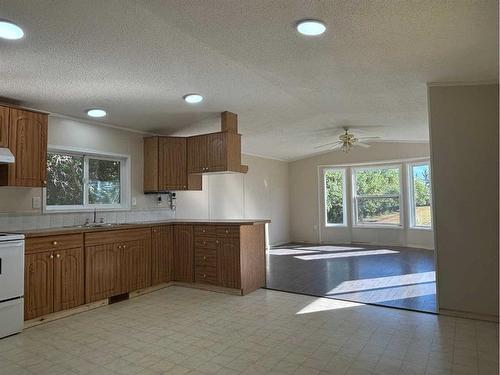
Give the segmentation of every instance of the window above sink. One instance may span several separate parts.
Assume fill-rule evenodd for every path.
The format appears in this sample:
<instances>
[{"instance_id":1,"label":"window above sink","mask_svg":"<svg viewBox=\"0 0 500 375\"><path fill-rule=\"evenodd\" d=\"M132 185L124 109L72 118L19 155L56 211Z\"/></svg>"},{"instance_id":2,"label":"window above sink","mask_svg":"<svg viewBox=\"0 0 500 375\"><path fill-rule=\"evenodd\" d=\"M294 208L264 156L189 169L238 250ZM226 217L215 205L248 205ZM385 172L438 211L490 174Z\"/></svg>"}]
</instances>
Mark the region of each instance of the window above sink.
<instances>
[{"instance_id":1,"label":"window above sink","mask_svg":"<svg viewBox=\"0 0 500 375\"><path fill-rule=\"evenodd\" d=\"M47 183L43 196L45 212L58 212L104 210L130 210L130 157L125 155L110 154L78 149L49 146L47 158Z\"/></svg>"}]
</instances>

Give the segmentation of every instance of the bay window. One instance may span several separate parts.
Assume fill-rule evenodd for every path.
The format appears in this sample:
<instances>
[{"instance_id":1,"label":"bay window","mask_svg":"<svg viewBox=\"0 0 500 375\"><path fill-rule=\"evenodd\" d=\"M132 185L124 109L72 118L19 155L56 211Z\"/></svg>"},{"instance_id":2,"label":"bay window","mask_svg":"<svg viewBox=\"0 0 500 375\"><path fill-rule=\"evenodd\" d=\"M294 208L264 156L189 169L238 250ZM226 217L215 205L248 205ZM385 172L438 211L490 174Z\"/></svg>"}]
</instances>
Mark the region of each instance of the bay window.
<instances>
[{"instance_id":1,"label":"bay window","mask_svg":"<svg viewBox=\"0 0 500 375\"><path fill-rule=\"evenodd\" d=\"M360 225L393 226L402 226L401 197L401 166L397 166L385 166L353 168L353 201L354 225Z\"/></svg>"}]
</instances>

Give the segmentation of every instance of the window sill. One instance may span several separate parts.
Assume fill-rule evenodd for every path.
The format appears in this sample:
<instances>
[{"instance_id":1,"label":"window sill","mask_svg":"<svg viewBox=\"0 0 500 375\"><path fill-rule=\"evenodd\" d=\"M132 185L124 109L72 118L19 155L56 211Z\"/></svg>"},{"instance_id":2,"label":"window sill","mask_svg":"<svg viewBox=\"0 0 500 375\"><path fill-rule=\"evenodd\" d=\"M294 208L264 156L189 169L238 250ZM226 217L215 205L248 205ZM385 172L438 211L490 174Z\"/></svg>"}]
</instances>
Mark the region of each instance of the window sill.
<instances>
[{"instance_id":1,"label":"window sill","mask_svg":"<svg viewBox=\"0 0 500 375\"><path fill-rule=\"evenodd\" d=\"M391 225L377 224L367 224L365 225L361 224L360 224L353 225L352 229L381 229L404 230L405 228L401 225Z\"/></svg>"},{"instance_id":2,"label":"window sill","mask_svg":"<svg viewBox=\"0 0 500 375\"><path fill-rule=\"evenodd\" d=\"M347 224L325 224L324 227L327 228L346 228L348 227Z\"/></svg>"},{"instance_id":3,"label":"window sill","mask_svg":"<svg viewBox=\"0 0 500 375\"><path fill-rule=\"evenodd\" d=\"M414 226L416 227L411 227L407 228L410 230L421 231L433 231L433 228L431 227L420 227Z\"/></svg>"},{"instance_id":4,"label":"window sill","mask_svg":"<svg viewBox=\"0 0 500 375\"><path fill-rule=\"evenodd\" d=\"M98 207L92 208L88 207L82 208L49 208L43 207L43 214L50 214L65 213L69 214L74 213L91 213L95 210L98 212L110 212L123 211L127 211L131 210L131 206L123 206L119 207Z\"/></svg>"}]
</instances>

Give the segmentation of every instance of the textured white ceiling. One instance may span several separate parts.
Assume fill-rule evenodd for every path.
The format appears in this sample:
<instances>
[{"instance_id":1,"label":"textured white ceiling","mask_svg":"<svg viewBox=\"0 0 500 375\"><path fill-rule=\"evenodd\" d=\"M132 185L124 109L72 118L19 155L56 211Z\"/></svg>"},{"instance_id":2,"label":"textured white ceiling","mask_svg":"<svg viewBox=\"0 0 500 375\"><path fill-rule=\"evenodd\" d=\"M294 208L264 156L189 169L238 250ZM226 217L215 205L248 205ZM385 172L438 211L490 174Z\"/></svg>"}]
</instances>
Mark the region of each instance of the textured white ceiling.
<instances>
[{"instance_id":1,"label":"textured white ceiling","mask_svg":"<svg viewBox=\"0 0 500 375\"><path fill-rule=\"evenodd\" d=\"M26 105L84 119L86 109L95 106L107 108L109 115L103 122L148 131L170 134L189 134L217 129L219 111L228 110L238 113L245 152L284 159L295 159L317 152L313 147L328 140L338 126L369 127L363 135L376 135L385 140L427 141L428 137L426 83L434 81L477 81L498 79L497 0L360 1L226 0L156 0L142 1L120 0L58 0L46 1L2 0L0 8L0 18L12 19L24 28L27 37L17 42L0 40L0 97L17 100ZM321 18L328 26L327 32L319 38L308 38L297 34L292 27L297 19ZM186 105L181 96L190 92L201 92L207 100L199 106Z\"/></svg>"}]
</instances>

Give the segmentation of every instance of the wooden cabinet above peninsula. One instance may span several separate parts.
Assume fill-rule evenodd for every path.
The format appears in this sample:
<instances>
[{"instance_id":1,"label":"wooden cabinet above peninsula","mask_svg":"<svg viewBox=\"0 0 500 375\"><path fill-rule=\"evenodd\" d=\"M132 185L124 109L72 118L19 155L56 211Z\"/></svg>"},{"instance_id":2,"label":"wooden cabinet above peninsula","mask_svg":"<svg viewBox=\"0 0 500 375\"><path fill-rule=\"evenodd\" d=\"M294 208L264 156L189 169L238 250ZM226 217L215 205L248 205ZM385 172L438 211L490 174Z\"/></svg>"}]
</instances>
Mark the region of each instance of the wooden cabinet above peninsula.
<instances>
[{"instance_id":1,"label":"wooden cabinet above peninsula","mask_svg":"<svg viewBox=\"0 0 500 375\"><path fill-rule=\"evenodd\" d=\"M144 193L158 193L179 190L202 190L202 184L201 175L205 173L247 173L248 167L241 164L241 135L237 133L237 115L228 111L221 113L221 132L198 135L190 137L157 136L144 138Z\"/></svg>"}]
</instances>

